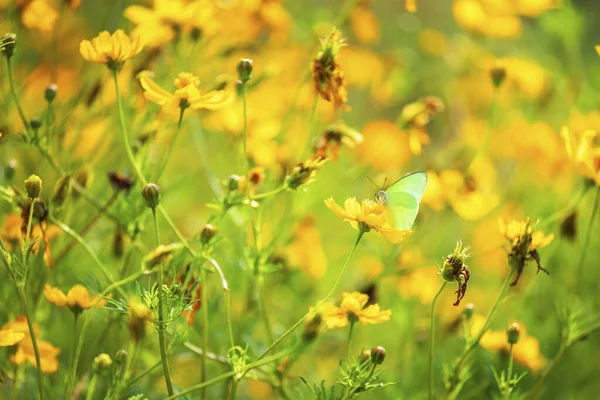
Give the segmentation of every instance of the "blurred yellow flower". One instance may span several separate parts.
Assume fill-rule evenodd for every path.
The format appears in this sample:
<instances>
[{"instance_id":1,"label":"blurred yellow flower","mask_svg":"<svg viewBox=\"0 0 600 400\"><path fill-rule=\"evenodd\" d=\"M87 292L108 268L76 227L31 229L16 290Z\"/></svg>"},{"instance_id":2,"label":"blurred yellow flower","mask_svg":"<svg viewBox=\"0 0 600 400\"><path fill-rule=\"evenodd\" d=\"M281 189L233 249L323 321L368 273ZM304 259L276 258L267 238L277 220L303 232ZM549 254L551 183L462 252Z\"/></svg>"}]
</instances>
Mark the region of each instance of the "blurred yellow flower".
<instances>
[{"instance_id":1,"label":"blurred yellow flower","mask_svg":"<svg viewBox=\"0 0 600 400\"><path fill-rule=\"evenodd\" d=\"M356 155L360 162L368 165L376 170L383 171L398 169L405 165L409 160L411 156L409 145L409 138L407 133L400 130L395 122L383 120L369 122L362 130L363 140L356 148Z\"/></svg>"},{"instance_id":2,"label":"blurred yellow flower","mask_svg":"<svg viewBox=\"0 0 600 400\"><path fill-rule=\"evenodd\" d=\"M170 113L177 113L188 108L195 109L207 109L212 110L220 108L230 100L225 91L219 90L213 90L202 94L198 88L199 82L199 78L191 73L185 72L180 73L174 82L176 89L173 94L162 88L151 79L148 72L144 71L139 75L140 83L144 90L144 96L150 101L162 106Z\"/></svg>"},{"instance_id":3,"label":"blurred yellow flower","mask_svg":"<svg viewBox=\"0 0 600 400\"><path fill-rule=\"evenodd\" d=\"M0 347L11 346L21 341L25 336L24 332L20 332L9 329L4 329L0 329Z\"/></svg>"},{"instance_id":4,"label":"blurred yellow flower","mask_svg":"<svg viewBox=\"0 0 600 400\"><path fill-rule=\"evenodd\" d=\"M100 32L99 35L91 40L83 40L80 44L80 52L84 59L96 63L105 64L112 69L119 69L125 61L131 59L141 52L143 45L142 41L138 38L131 40L124 31L119 29L112 35L107 31Z\"/></svg>"},{"instance_id":5,"label":"blurred yellow flower","mask_svg":"<svg viewBox=\"0 0 600 400\"><path fill-rule=\"evenodd\" d=\"M286 252L290 265L299 266L312 277L319 278L323 277L327 269L327 259L322 247L321 235L315 225L315 221L313 217L304 217L298 224L294 230L291 242L287 248Z\"/></svg>"},{"instance_id":6,"label":"blurred yellow flower","mask_svg":"<svg viewBox=\"0 0 600 400\"><path fill-rule=\"evenodd\" d=\"M353 32L359 42L366 44L371 44L377 42L380 37L380 28L378 20L374 12L368 8L365 4L360 4L353 9L350 15L350 21Z\"/></svg>"},{"instance_id":7,"label":"blurred yellow flower","mask_svg":"<svg viewBox=\"0 0 600 400\"><path fill-rule=\"evenodd\" d=\"M416 0L405 0L405 9L409 12L415 12L417 11L417 7Z\"/></svg>"},{"instance_id":8,"label":"blurred yellow flower","mask_svg":"<svg viewBox=\"0 0 600 400\"><path fill-rule=\"evenodd\" d=\"M523 324L519 322L520 328L520 332L519 341L513 347L513 356L515 361L528 368L534 373L538 372L546 365L547 361L540 351L539 341L534 337L528 335L524 329ZM498 331L492 330L488 330L482 337L480 342L481 346L490 351L500 351L508 354L510 347L507 341L507 335L505 330ZM484 326L485 320L483 316L477 314L472 318L471 332L474 336Z\"/></svg>"},{"instance_id":9,"label":"blurred yellow flower","mask_svg":"<svg viewBox=\"0 0 600 400\"><path fill-rule=\"evenodd\" d=\"M561 135L564 140L566 153L581 175L593 181L596 185L600 185L600 146L594 146L599 134L593 130L585 130L577 139L569 128L563 127Z\"/></svg>"},{"instance_id":10,"label":"blurred yellow flower","mask_svg":"<svg viewBox=\"0 0 600 400\"><path fill-rule=\"evenodd\" d=\"M406 105L402 110L397 122L400 127L406 130L409 136L409 146L412 153L419 156L422 152L422 146L429 143L429 137L426 128L436 114L440 112L444 111L445 107L442 101L438 97L429 96L421 98L417 101Z\"/></svg>"},{"instance_id":11,"label":"blurred yellow flower","mask_svg":"<svg viewBox=\"0 0 600 400\"><path fill-rule=\"evenodd\" d=\"M340 307L337 307L332 304L328 303L323 306L321 314L323 321L328 329L337 328L342 328L346 326L351 322L360 321L363 325L372 324L376 324L389 321L391 314L391 310L381 310L379 304L373 304L365 307L369 300L369 296L358 292L343 292Z\"/></svg>"},{"instance_id":12,"label":"blurred yellow flower","mask_svg":"<svg viewBox=\"0 0 600 400\"><path fill-rule=\"evenodd\" d=\"M419 45L424 52L431 55L438 56L443 55L446 51L448 46L447 44L447 40L443 33L437 30L431 29L424 29L419 33L418 40Z\"/></svg>"},{"instance_id":13,"label":"blurred yellow flower","mask_svg":"<svg viewBox=\"0 0 600 400\"><path fill-rule=\"evenodd\" d=\"M23 339L17 342L17 352L10 357L10 361L18 365L23 365L26 361L37 367L35 353L26 318L25 316L19 316L14 320L4 325L1 329L23 334ZM40 354L41 368L42 372L47 373L52 373L58 371L58 360L57 356L60 354L61 350L50 343L40 339L40 333L37 325L34 325L34 332L36 336L39 353Z\"/></svg>"},{"instance_id":14,"label":"blurred yellow flower","mask_svg":"<svg viewBox=\"0 0 600 400\"><path fill-rule=\"evenodd\" d=\"M51 33L58 16L58 14L50 5L47 0L32 0L34 1L27 2L25 7L22 12L22 16L21 16L23 25L31 29L38 29L46 33Z\"/></svg>"},{"instance_id":15,"label":"blurred yellow flower","mask_svg":"<svg viewBox=\"0 0 600 400\"><path fill-rule=\"evenodd\" d=\"M386 206L374 200L370 199L364 200L360 204L354 197L346 200L344 204L344 208L340 207L332 198L325 200L325 205L341 218L345 221L347 221L356 229L366 232L373 230L378 232L392 243L398 243L406 236L410 234L411 230L398 230L393 228L387 217Z\"/></svg>"},{"instance_id":16,"label":"blurred yellow flower","mask_svg":"<svg viewBox=\"0 0 600 400\"><path fill-rule=\"evenodd\" d=\"M60 307L69 307L72 311L77 313L95 306L100 307L107 302L104 301L97 301L98 296L94 296L90 297L88 290L83 285L75 285L66 294L59 289L46 284L44 291L44 295L49 302Z\"/></svg>"}]
</instances>

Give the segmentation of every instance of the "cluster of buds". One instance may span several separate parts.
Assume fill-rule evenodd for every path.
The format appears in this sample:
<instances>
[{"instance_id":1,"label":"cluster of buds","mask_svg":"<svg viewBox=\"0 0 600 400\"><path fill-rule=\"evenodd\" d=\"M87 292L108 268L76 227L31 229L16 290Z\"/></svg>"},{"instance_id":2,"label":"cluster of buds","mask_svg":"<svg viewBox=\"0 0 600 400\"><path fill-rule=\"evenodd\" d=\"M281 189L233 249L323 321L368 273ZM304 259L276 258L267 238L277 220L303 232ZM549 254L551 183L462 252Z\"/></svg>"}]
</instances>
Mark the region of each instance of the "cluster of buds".
<instances>
[{"instance_id":1,"label":"cluster of buds","mask_svg":"<svg viewBox=\"0 0 600 400\"><path fill-rule=\"evenodd\" d=\"M466 264L466 260L468 257L468 253L469 247L463 247L462 241L458 241L454 251L444 258L444 262L439 272L442 278L447 282L451 283L455 282L458 284L458 288L455 294L457 294L457 299L453 304L454 306L458 306L465 295L467 290L467 284L470 278L470 272L468 267Z\"/></svg>"}]
</instances>

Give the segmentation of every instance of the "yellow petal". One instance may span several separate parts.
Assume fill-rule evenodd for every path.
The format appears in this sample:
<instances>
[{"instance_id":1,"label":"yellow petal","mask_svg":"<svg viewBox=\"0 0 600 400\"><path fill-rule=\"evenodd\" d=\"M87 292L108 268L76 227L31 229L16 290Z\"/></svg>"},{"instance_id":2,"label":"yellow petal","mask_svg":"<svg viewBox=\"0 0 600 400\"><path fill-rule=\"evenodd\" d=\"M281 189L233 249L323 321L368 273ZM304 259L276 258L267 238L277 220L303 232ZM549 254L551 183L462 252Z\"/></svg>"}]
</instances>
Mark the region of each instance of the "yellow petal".
<instances>
[{"instance_id":1,"label":"yellow petal","mask_svg":"<svg viewBox=\"0 0 600 400\"><path fill-rule=\"evenodd\" d=\"M163 105L173 97L173 94L169 93L169 92L162 88L146 75L142 74L140 81L141 85L145 91L144 96L150 101L160 105Z\"/></svg>"},{"instance_id":2,"label":"yellow petal","mask_svg":"<svg viewBox=\"0 0 600 400\"><path fill-rule=\"evenodd\" d=\"M10 330L0 330L0 346L4 347L7 346L11 346L17 343L23 339L25 335L24 333Z\"/></svg>"},{"instance_id":3,"label":"yellow petal","mask_svg":"<svg viewBox=\"0 0 600 400\"><path fill-rule=\"evenodd\" d=\"M56 305L60 307L65 307L67 304L67 297L60 289L46 285L44 290L44 294L47 300L51 303Z\"/></svg>"}]
</instances>

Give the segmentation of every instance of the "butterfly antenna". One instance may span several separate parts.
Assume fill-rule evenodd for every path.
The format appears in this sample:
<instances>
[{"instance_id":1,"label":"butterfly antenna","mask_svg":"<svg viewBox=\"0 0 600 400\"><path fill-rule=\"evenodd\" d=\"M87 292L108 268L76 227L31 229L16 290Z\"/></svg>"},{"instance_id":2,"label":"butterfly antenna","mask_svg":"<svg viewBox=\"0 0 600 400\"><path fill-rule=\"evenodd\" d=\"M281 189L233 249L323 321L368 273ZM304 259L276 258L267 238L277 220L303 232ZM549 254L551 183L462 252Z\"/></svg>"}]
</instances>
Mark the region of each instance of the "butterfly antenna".
<instances>
[{"instance_id":1,"label":"butterfly antenna","mask_svg":"<svg viewBox=\"0 0 600 400\"><path fill-rule=\"evenodd\" d=\"M384 180L383 188L385 191L387 180L387 175Z\"/></svg>"},{"instance_id":2,"label":"butterfly antenna","mask_svg":"<svg viewBox=\"0 0 600 400\"><path fill-rule=\"evenodd\" d=\"M380 188L368 175L367 177L372 184L378 189L380 189Z\"/></svg>"}]
</instances>

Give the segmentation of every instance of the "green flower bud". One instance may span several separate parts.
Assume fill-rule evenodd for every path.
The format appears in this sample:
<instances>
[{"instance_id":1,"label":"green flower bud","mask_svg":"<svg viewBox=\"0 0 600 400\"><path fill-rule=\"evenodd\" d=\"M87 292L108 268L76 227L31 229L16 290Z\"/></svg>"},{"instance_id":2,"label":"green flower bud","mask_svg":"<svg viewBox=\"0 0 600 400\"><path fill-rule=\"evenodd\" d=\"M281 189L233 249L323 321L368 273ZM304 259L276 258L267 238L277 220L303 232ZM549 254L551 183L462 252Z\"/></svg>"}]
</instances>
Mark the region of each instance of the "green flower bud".
<instances>
[{"instance_id":1,"label":"green flower bud","mask_svg":"<svg viewBox=\"0 0 600 400\"><path fill-rule=\"evenodd\" d=\"M0 40L0 49L5 56L7 58L11 58L13 56L16 46L16 41L17 37L15 33L6 33Z\"/></svg>"},{"instance_id":2,"label":"green flower bud","mask_svg":"<svg viewBox=\"0 0 600 400\"><path fill-rule=\"evenodd\" d=\"M109 371L113 363L113 361L109 355L105 353L103 353L94 358L94 360L93 367L95 372L101 375L105 376Z\"/></svg>"},{"instance_id":3,"label":"green flower bud","mask_svg":"<svg viewBox=\"0 0 600 400\"><path fill-rule=\"evenodd\" d=\"M236 67L238 75L239 80L244 84L248 81L250 80L253 69L253 61L250 59L241 59L238 63Z\"/></svg>"},{"instance_id":4,"label":"green flower bud","mask_svg":"<svg viewBox=\"0 0 600 400\"><path fill-rule=\"evenodd\" d=\"M500 65L496 65L490 69L490 75L493 85L497 88L499 88L503 83L507 75L507 73L506 68Z\"/></svg>"},{"instance_id":5,"label":"green flower bud","mask_svg":"<svg viewBox=\"0 0 600 400\"><path fill-rule=\"evenodd\" d=\"M315 340L319 333L320 328L322 323L322 317L320 314L316 314L311 318L306 321L302 335L302 340L307 343L309 343Z\"/></svg>"},{"instance_id":6,"label":"green flower bud","mask_svg":"<svg viewBox=\"0 0 600 400\"><path fill-rule=\"evenodd\" d=\"M520 326L516 323L512 323L507 330L507 342L512 345L516 344L519 340L520 334Z\"/></svg>"},{"instance_id":7,"label":"green flower bud","mask_svg":"<svg viewBox=\"0 0 600 400\"><path fill-rule=\"evenodd\" d=\"M121 349L117 351L115 355L115 362L117 362L119 364L124 365L126 362L128 355L127 351L123 349Z\"/></svg>"},{"instance_id":8,"label":"green flower bud","mask_svg":"<svg viewBox=\"0 0 600 400\"><path fill-rule=\"evenodd\" d=\"M27 195L30 199L34 199L38 198L41 192L42 188L42 180L36 175L32 175L24 182Z\"/></svg>"},{"instance_id":9,"label":"green flower bud","mask_svg":"<svg viewBox=\"0 0 600 400\"><path fill-rule=\"evenodd\" d=\"M466 320L470 320L473 316L475 313L475 307L472 303L468 303L465 307L462 312L462 317Z\"/></svg>"},{"instance_id":10,"label":"green flower bud","mask_svg":"<svg viewBox=\"0 0 600 400\"><path fill-rule=\"evenodd\" d=\"M160 204L160 188L157 184L153 183L148 183L150 184L146 184L142 190L142 196L147 207L154 209Z\"/></svg>"},{"instance_id":11,"label":"green flower bud","mask_svg":"<svg viewBox=\"0 0 600 400\"><path fill-rule=\"evenodd\" d=\"M376 365L380 365L384 362L386 355L386 351L384 347L380 346L375 346L371 351L371 355L370 355L372 363Z\"/></svg>"},{"instance_id":12,"label":"green flower bud","mask_svg":"<svg viewBox=\"0 0 600 400\"><path fill-rule=\"evenodd\" d=\"M227 187L230 192L238 190L243 179L243 178L237 175L233 174L228 178L227 183Z\"/></svg>"},{"instance_id":13,"label":"green flower bud","mask_svg":"<svg viewBox=\"0 0 600 400\"><path fill-rule=\"evenodd\" d=\"M40 119L36 117L35 117L30 120L30 125L32 129L37 130L42 126L42 123Z\"/></svg>"},{"instance_id":14,"label":"green flower bud","mask_svg":"<svg viewBox=\"0 0 600 400\"><path fill-rule=\"evenodd\" d=\"M4 167L4 176L7 181L11 181L14 177L17 165L17 161L15 159L11 159Z\"/></svg>"},{"instance_id":15,"label":"green flower bud","mask_svg":"<svg viewBox=\"0 0 600 400\"><path fill-rule=\"evenodd\" d=\"M57 85L53 83L49 85L45 89L44 93L44 97L47 102L50 103L56 98L57 92Z\"/></svg>"},{"instance_id":16,"label":"green flower bud","mask_svg":"<svg viewBox=\"0 0 600 400\"><path fill-rule=\"evenodd\" d=\"M369 360L370 360L371 356L371 350L367 349L363 349L361 352L361 353L358 358L358 360L359 364L363 364Z\"/></svg>"},{"instance_id":17,"label":"green flower bud","mask_svg":"<svg viewBox=\"0 0 600 400\"><path fill-rule=\"evenodd\" d=\"M206 224L203 228L200 235L201 242L206 245L207 244L218 234L218 228L210 224Z\"/></svg>"},{"instance_id":18,"label":"green flower bud","mask_svg":"<svg viewBox=\"0 0 600 400\"><path fill-rule=\"evenodd\" d=\"M68 197L71 191L71 180L69 176L62 176L56 183L54 188L54 192L52 198L52 204L58 207L62 206Z\"/></svg>"}]
</instances>

